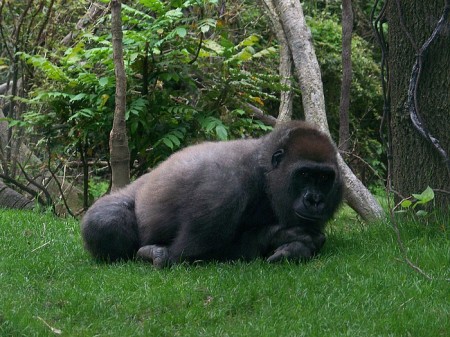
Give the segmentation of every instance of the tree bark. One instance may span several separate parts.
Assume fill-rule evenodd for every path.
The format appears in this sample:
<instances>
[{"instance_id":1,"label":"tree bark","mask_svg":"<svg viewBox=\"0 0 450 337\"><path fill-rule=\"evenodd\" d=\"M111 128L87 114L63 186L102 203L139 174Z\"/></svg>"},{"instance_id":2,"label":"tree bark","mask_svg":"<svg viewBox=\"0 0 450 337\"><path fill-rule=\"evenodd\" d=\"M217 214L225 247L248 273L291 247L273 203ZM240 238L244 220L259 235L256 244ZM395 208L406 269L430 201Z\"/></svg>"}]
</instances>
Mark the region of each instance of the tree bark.
<instances>
[{"instance_id":1,"label":"tree bark","mask_svg":"<svg viewBox=\"0 0 450 337\"><path fill-rule=\"evenodd\" d=\"M325 109L325 104L320 69L313 46L311 33L306 24L301 5L298 0L272 0L282 26L291 51L296 73L302 94L302 101L305 113L306 120L311 122L316 125L322 131L329 135L329 132ZM340 156L338 157L340 166L343 173L345 188L345 198L350 206L365 220L370 221L384 217L384 212L379 203L353 173Z\"/></svg>"},{"instance_id":2,"label":"tree bark","mask_svg":"<svg viewBox=\"0 0 450 337\"><path fill-rule=\"evenodd\" d=\"M113 191L122 187L128 184L130 179L130 154L128 144L125 115L126 105L126 77L123 56L122 38L123 39L121 11L121 0L111 0L111 25L113 52L113 56L115 68L116 85L115 100L115 108L113 126L111 131L109 144L110 148L110 156L112 175L112 183L111 190Z\"/></svg>"},{"instance_id":3,"label":"tree bark","mask_svg":"<svg viewBox=\"0 0 450 337\"><path fill-rule=\"evenodd\" d=\"M98 19L105 11L105 6L97 1L91 1L88 9L86 13L77 23L75 27L76 30L70 32L61 40L61 44L68 46L79 33L81 31L90 23Z\"/></svg>"},{"instance_id":4,"label":"tree bark","mask_svg":"<svg viewBox=\"0 0 450 337\"><path fill-rule=\"evenodd\" d=\"M420 0L402 1L393 0L389 2L387 10L389 26L388 38L389 48L389 67L390 71L389 86L391 101L392 146L393 150L393 170L392 175L393 187L402 197L407 197L414 193L420 193L428 186L434 189L450 191L450 173L445 162L436 149L414 128L406 104L411 75L414 63L419 50L431 35L437 24L445 5L450 9L450 0L436 0L424 1ZM437 140L448 155L450 151L450 55L450 23L447 17L444 30L430 45L428 51L422 58L423 64L421 73L419 78L416 102L419 114L424 126ZM435 207L448 212L450 204L449 194L436 194Z\"/></svg>"},{"instance_id":5,"label":"tree bark","mask_svg":"<svg viewBox=\"0 0 450 337\"><path fill-rule=\"evenodd\" d=\"M14 190L10 188L6 185L0 179L0 208L24 209L32 209L35 203Z\"/></svg>"},{"instance_id":6,"label":"tree bark","mask_svg":"<svg viewBox=\"0 0 450 337\"><path fill-rule=\"evenodd\" d=\"M343 68L340 100L340 104L339 146L338 146L341 151L349 151L350 147L350 134L349 117L350 95L352 76L352 70L351 47L353 24L353 14L351 0L343 0L342 3L342 70Z\"/></svg>"},{"instance_id":7,"label":"tree bark","mask_svg":"<svg viewBox=\"0 0 450 337\"><path fill-rule=\"evenodd\" d=\"M292 116L294 94L292 88L293 66L292 58L288 43L274 6L271 0L262 0L262 3L272 23L272 28L279 42L280 52L280 62L279 69L280 83L285 89L282 90L280 96L280 103L277 121L280 122L291 120Z\"/></svg>"},{"instance_id":8,"label":"tree bark","mask_svg":"<svg viewBox=\"0 0 450 337\"><path fill-rule=\"evenodd\" d=\"M291 52L296 74L302 95L302 103L304 110L306 120L313 122L322 131L329 134L328 124L325 112L325 102L323 94L323 87L319 64L313 46L311 33L306 24L301 5L298 0L272 0L275 7L281 23Z\"/></svg>"}]
</instances>

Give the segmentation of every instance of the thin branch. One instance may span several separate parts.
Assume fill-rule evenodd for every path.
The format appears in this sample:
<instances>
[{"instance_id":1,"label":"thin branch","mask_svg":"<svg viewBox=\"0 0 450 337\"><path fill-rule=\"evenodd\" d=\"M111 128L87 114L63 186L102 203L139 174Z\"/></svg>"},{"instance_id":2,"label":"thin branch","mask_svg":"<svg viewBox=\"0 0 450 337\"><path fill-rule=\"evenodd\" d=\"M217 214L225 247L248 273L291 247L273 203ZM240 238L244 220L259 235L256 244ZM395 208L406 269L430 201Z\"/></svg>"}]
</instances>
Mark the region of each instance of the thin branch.
<instances>
[{"instance_id":1,"label":"thin branch","mask_svg":"<svg viewBox=\"0 0 450 337\"><path fill-rule=\"evenodd\" d=\"M73 217L75 217L68 204L66 199L61 185L56 175L51 168L51 157L50 148L48 151L48 166L47 168L54 180L58 188L61 198L68 213Z\"/></svg>"},{"instance_id":2,"label":"thin branch","mask_svg":"<svg viewBox=\"0 0 450 337\"><path fill-rule=\"evenodd\" d=\"M200 34L200 39L196 54L195 54L194 58L190 61L187 63L190 65L192 64L197 60L200 53L203 42L204 35L202 31Z\"/></svg>"},{"instance_id":3,"label":"thin branch","mask_svg":"<svg viewBox=\"0 0 450 337\"><path fill-rule=\"evenodd\" d=\"M375 11L378 6L379 0L376 0L372 9L371 14L372 27L375 33L376 38L381 50L380 82L382 87L383 105L383 113L379 130L380 137L387 153L387 178L388 189L392 188L391 184L392 166L393 165L392 158L392 144L391 121L390 98L389 86L388 82L389 76L389 68L387 60L388 58L388 48L386 40L384 36L383 25L386 21L386 13L388 1L384 3L377 17L375 19ZM385 128L386 130L387 137L385 137L384 132Z\"/></svg>"},{"instance_id":4,"label":"thin branch","mask_svg":"<svg viewBox=\"0 0 450 337\"><path fill-rule=\"evenodd\" d=\"M17 187L21 190L26 192L35 197L38 202L42 205L46 205L46 204L45 200L43 200L38 191L32 189L7 175L0 173L0 178L6 182L7 182L16 186Z\"/></svg>"},{"instance_id":5,"label":"thin branch","mask_svg":"<svg viewBox=\"0 0 450 337\"><path fill-rule=\"evenodd\" d=\"M54 3L55 0L51 0L51 1L48 7L46 16L43 22L36 38L36 46L40 45L41 43L42 33L43 35L44 30L47 25L51 15Z\"/></svg>"},{"instance_id":6,"label":"thin branch","mask_svg":"<svg viewBox=\"0 0 450 337\"><path fill-rule=\"evenodd\" d=\"M355 158L361 162L370 169L375 176L382 180L384 180L384 178L378 173L376 169L371 166L368 162L358 155L352 151L344 151L340 150L341 154L346 154L344 155L350 156Z\"/></svg>"},{"instance_id":7,"label":"thin branch","mask_svg":"<svg viewBox=\"0 0 450 337\"><path fill-rule=\"evenodd\" d=\"M275 126L277 119L274 117L266 114L260 109L253 105L249 103L245 103L245 105L252 113L252 117L262 121L265 125Z\"/></svg>"}]
</instances>

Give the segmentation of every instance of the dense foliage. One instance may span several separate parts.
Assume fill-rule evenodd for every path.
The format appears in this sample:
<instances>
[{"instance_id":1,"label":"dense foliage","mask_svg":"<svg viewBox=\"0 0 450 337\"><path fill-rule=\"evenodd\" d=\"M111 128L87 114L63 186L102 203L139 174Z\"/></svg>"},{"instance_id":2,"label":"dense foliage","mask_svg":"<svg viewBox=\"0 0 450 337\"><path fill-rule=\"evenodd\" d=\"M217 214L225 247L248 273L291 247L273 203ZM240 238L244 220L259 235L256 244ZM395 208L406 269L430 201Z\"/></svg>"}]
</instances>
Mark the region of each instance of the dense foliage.
<instances>
[{"instance_id":1,"label":"dense foliage","mask_svg":"<svg viewBox=\"0 0 450 337\"><path fill-rule=\"evenodd\" d=\"M230 32L217 26L218 20L203 17L203 13L215 4L211 2L201 6L188 1L178 7L164 6L159 1L142 1L134 8L123 5L125 64L128 78L127 113L132 161L138 161L139 167L152 166L182 145L200 139L227 139L266 130L266 126L248 117L242 108L244 100L263 104L264 99L276 100L276 73L268 71L260 73L248 70L262 64L259 59L265 58L265 62L276 60L276 49L270 46L262 48L259 35L252 34L240 41L232 42ZM70 152L83 149L88 157L106 157L109 131L111 127L115 84L111 42L106 19L94 35L90 32L83 34L72 47L45 57L39 55L21 54L25 60L49 80L30 91L35 108L24 115L24 121L51 145Z\"/></svg>"},{"instance_id":2,"label":"dense foliage","mask_svg":"<svg viewBox=\"0 0 450 337\"><path fill-rule=\"evenodd\" d=\"M220 2L216 0L161 1L157 0L134 0L123 5L124 56L127 75L127 120L133 174L138 175L167 157L178 148L203 139L222 140L259 135L271 128L252 116L247 104L254 105L268 114L277 116L279 91L277 43L263 12L250 1ZM16 64L21 66L28 79L26 91L22 100L28 104L23 114L9 117L10 125L22 128L44 154L55 161L55 165L81 159L84 164L108 160L108 139L113 117L115 84L108 10L104 13L77 35L67 48L60 42L66 31L49 37L39 46L18 48ZM355 158L364 158L366 162L355 160L353 166L367 184L377 184L385 169L379 159L381 148L376 131L379 125L380 89L378 82L379 67L375 63L371 44L355 33L352 45L354 73L350 111L353 136ZM322 71L331 131L337 136L341 67L341 42L340 9L336 2L312 1L304 4ZM3 58L4 68L0 68L0 78L7 78L8 70L14 65L10 59ZM295 115L301 119L300 92L296 88ZM9 5L18 13L23 9L21 4ZM80 4L74 6L74 15L80 15ZM377 175L367 168L367 163L371 164ZM30 0L33 7L39 5ZM69 21L77 22L76 16Z\"/></svg>"}]
</instances>

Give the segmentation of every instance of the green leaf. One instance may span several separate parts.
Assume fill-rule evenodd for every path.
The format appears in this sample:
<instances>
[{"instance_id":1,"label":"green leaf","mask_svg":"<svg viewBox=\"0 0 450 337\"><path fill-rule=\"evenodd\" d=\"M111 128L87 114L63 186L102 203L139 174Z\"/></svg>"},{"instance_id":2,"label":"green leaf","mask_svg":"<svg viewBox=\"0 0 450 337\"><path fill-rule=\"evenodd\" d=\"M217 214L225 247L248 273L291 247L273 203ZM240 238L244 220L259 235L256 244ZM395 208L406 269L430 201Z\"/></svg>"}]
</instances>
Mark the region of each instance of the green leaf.
<instances>
[{"instance_id":1,"label":"green leaf","mask_svg":"<svg viewBox=\"0 0 450 337\"><path fill-rule=\"evenodd\" d=\"M137 129L138 129L139 123L138 121L133 121L130 126L130 129L132 133L136 133Z\"/></svg>"},{"instance_id":2,"label":"green leaf","mask_svg":"<svg viewBox=\"0 0 450 337\"><path fill-rule=\"evenodd\" d=\"M25 53L19 52L21 53L17 53L26 60L30 64L34 67L44 72L50 79L55 80L63 80L67 78L63 70L58 67L45 58L41 56L37 55L30 55Z\"/></svg>"},{"instance_id":3,"label":"green leaf","mask_svg":"<svg viewBox=\"0 0 450 337\"><path fill-rule=\"evenodd\" d=\"M174 145L178 147L181 144L179 139L174 135L173 134L169 134L168 136L167 134L167 138L171 139L170 140Z\"/></svg>"},{"instance_id":4,"label":"green leaf","mask_svg":"<svg viewBox=\"0 0 450 337\"><path fill-rule=\"evenodd\" d=\"M174 147L174 146L170 139L166 138L163 138L162 140L166 146L168 146L172 151Z\"/></svg>"},{"instance_id":5,"label":"green leaf","mask_svg":"<svg viewBox=\"0 0 450 337\"><path fill-rule=\"evenodd\" d=\"M226 128L222 125L217 125L215 129L217 135L220 140L227 140L228 138L228 134Z\"/></svg>"},{"instance_id":6,"label":"green leaf","mask_svg":"<svg viewBox=\"0 0 450 337\"><path fill-rule=\"evenodd\" d=\"M210 50L214 51L216 54L220 55L223 53L225 48L216 42L211 40L205 40L203 44L203 47Z\"/></svg>"},{"instance_id":7,"label":"green leaf","mask_svg":"<svg viewBox=\"0 0 450 337\"><path fill-rule=\"evenodd\" d=\"M166 12L164 16L167 18L174 19L181 18L183 16L182 9L183 8L175 8L177 9L170 10Z\"/></svg>"},{"instance_id":8,"label":"green leaf","mask_svg":"<svg viewBox=\"0 0 450 337\"><path fill-rule=\"evenodd\" d=\"M153 11L161 14L164 9L164 5L161 1L157 0L139 0L139 3Z\"/></svg>"},{"instance_id":9,"label":"green leaf","mask_svg":"<svg viewBox=\"0 0 450 337\"><path fill-rule=\"evenodd\" d=\"M412 202L411 201L406 199L407 200L403 200L401 203L401 207L405 208L409 208L412 204Z\"/></svg>"},{"instance_id":10,"label":"green leaf","mask_svg":"<svg viewBox=\"0 0 450 337\"><path fill-rule=\"evenodd\" d=\"M276 54L276 49L274 47L270 47L265 49L264 49L258 52L253 55L254 58L259 58L270 55L275 54Z\"/></svg>"},{"instance_id":11,"label":"green leaf","mask_svg":"<svg viewBox=\"0 0 450 337\"><path fill-rule=\"evenodd\" d=\"M183 27L177 27L176 29L176 33L179 37L184 38L186 36L187 32L185 28Z\"/></svg>"},{"instance_id":12,"label":"green leaf","mask_svg":"<svg viewBox=\"0 0 450 337\"><path fill-rule=\"evenodd\" d=\"M202 33L205 33L209 31L210 30L210 26L208 25L204 25L200 27Z\"/></svg>"},{"instance_id":13,"label":"green leaf","mask_svg":"<svg viewBox=\"0 0 450 337\"><path fill-rule=\"evenodd\" d=\"M239 116L243 116L245 115L245 111L242 109L236 109L232 111L232 113Z\"/></svg>"},{"instance_id":14,"label":"green leaf","mask_svg":"<svg viewBox=\"0 0 450 337\"><path fill-rule=\"evenodd\" d=\"M241 51L228 60L229 61L235 61L233 60L242 61L247 61L251 59L254 53L255 52L253 47L247 46L249 47L246 47Z\"/></svg>"},{"instance_id":15,"label":"green leaf","mask_svg":"<svg viewBox=\"0 0 450 337\"><path fill-rule=\"evenodd\" d=\"M252 46L256 44L259 40L259 37L255 35L252 35L246 38L238 44L238 47L243 47Z\"/></svg>"},{"instance_id":16,"label":"green leaf","mask_svg":"<svg viewBox=\"0 0 450 337\"><path fill-rule=\"evenodd\" d=\"M184 137L183 133L182 132L178 130L175 130L171 133L173 134L179 139L183 139Z\"/></svg>"},{"instance_id":17,"label":"green leaf","mask_svg":"<svg viewBox=\"0 0 450 337\"><path fill-rule=\"evenodd\" d=\"M72 98L71 99L70 101L72 102L77 101L83 100L84 98L88 96L88 95L84 93L80 93L78 94Z\"/></svg>"},{"instance_id":18,"label":"green leaf","mask_svg":"<svg viewBox=\"0 0 450 337\"><path fill-rule=\"evenodd\" d=\"M434 196L434 192L429 186L420 194L412 194L413 197L418 200L417 204L424 204L434 199L435 195Z\"/></svg>"},{"instance_id":19,"label":"green leaf","mask_svg":"<svg viewBox=\"0 0 450 337\"><path fill-rule=\"evenodd\" d=\"M418 216L423 216L421 217L428 215L428 212L424 210L420 210L416 212L417 217Z\"/></svg>"},{"instance_id":20,"label":"green leaf","mask_svg":"<svg viewBox=\"0 0 450 337\"><path fill-rule=\"evenodd\" d=\"M8 123L9 127L19 126L17 127L22 127L27 125L27 123L23 121L19 120L12 120Z\"/></svg>"},{"instance_id":21,"label":"green leaf","mask_svg":"<svg viewBox=\"0 0 450 337\"><path fill-rule=\"evenodd\" d=\"M99 82L100 86L105 87L108 83L108 77L103 77L99 79Z\"/></svg>"}]
</instances>

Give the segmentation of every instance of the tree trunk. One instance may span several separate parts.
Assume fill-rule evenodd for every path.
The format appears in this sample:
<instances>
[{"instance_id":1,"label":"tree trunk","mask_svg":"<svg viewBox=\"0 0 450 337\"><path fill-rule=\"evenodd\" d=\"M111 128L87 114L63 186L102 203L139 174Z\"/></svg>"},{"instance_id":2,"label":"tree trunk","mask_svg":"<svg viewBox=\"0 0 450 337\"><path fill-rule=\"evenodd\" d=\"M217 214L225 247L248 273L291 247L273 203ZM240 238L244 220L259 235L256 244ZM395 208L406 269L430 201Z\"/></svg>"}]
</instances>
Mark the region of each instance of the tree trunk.
<instances>
[{"instance_id":1,"label":"tree trunk","mask_svg":"<svg viewBox=\"0 0 450 337\"><path fill-rule=\"evenodd\" d=\"M434 189L450 191L450 173L442 157L438 152L413 126L406 104L412 70L418 51L431 35L436 26L438 21L444 10L445 1L441 0L424 1L420 0L390 1L388 7L389 37L389 67L390 71L389 88L391 94L393 165L393 188L402 196L406 197L412 194L421 192L428 186ZM438 139L443 149L449 154L450 148L450 24L447 17L446 28L436 38L429 47L428 53L422 58L423 66L421 74L419 78L417 96L417 105L423 124L434 137ZM449 195L436 193L436 207L448 211L450 203ZM450 1L446 0L446 5L450 7Z\"/></svg>"},{"instance_id":2,"label":"tree trunk","mask_svg":"<svg viewBox=\"0 0 450 337\"><path fill-rule=\"evenodd\" d=\"M311 33L306 24L301 5L298 0L272 0L275 7L281 23L292 54L296 72L302 94L302 101L305 113L305 119L318 126L318 128L329 135L329 132L325 109L325 104L320 69L313 46ZM343 174L345 189L345 198L350 206L367 221L382 218L384 214L383 210L378 202L339 156L338 160Z\"/></svg>"},{"instance_id":3,"label":"tree trunk","mask_svg":"<svg viewBox=\"0 0 450 337\"><path fill-rule=\"evenodd\" d=\"M10 188L6 185L0 179L0 208L26 209L32 209L35 203L14 190Z\"/></svg>"},{"instance_id":4,"label":"tree trunk","mask_svg":"<svg viewBox=\"0 0 450 337\"><path fill-rule=\"evenodd\" d=\"M121 14L121 0L113 0L111 3L111 25L113 52L113 56L115 68L116 85L115 102L115 108L113 126L111 131L109 144L110 148L110 156L112 175L112 190L120 188L128 184L130 177L130 154L128 144L125 115L126 105L126 77L123 58L123 53L122 40L123 36Z\"/></svg>"},{"instance_id":5,"label":"tree trunk","mask_svg":"<svg viewBox=\"0 0 450 337\"><path fill-rule=\"evenodd\" d=\"M306 24L301 5L298 0L272 0L275 7L284 31L287 41L289 45L297 76L302 94L302 103L304 110L306 120L314 123L322 131L329 134L329 129L325 111L325 102L323 94L323 87L320 69L313 45L311 32Z\"/></svg>"},{"instance_id":6,"label":"tree trunk","mask_svg":"<svg viewBox=\"0 0 450 337\"><path fill-rule=\"evenodd\" d=\"M70 32L62 39L61 44L65 45L69 45L77 35L91 23L98 19L106 11L105 6L98 1L91 1L88 9L86 13L77 23L75 27L75 30Z\"/></svg>"},{"instance_id":7,"label":"tree trunk","mask_svg":"<svg viewBox=\"0 0 450 337\"><path fill-rule=\"evenodd\" d=\"M288 42L284 33L283 28L276 13L276 10L271 0L263 0L262 3L272 23L272 28L278 40L280 48L280 63L279 68L280 84L286 88L282 90L280 96L280 105L277 120L279 122L288 121L292 119L293 100L294 94L292 88L293 66L291 53Z\"/></svg>"},{"instance_id":8,"label":"tree trunk","mask_svg":"<svg viewBox=\"0 0 450 337\"><path fill-rule=\"evenodd\" d=\"M353 16L351 0L343 0L342 3L342 69L343 69L340 100L340 115L339 122L340 120L339 131L339 149L342 151L349 151L350 147L350 136L349 117L350 95L352 76L352 70L351 47L353 24Z\"/></svg>"}]
</instances>

